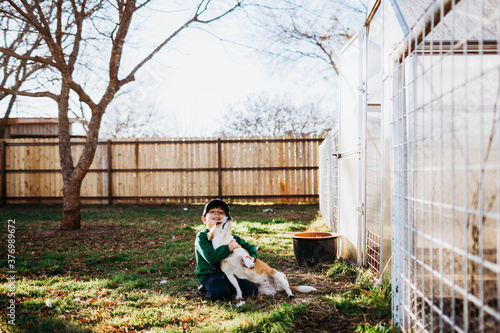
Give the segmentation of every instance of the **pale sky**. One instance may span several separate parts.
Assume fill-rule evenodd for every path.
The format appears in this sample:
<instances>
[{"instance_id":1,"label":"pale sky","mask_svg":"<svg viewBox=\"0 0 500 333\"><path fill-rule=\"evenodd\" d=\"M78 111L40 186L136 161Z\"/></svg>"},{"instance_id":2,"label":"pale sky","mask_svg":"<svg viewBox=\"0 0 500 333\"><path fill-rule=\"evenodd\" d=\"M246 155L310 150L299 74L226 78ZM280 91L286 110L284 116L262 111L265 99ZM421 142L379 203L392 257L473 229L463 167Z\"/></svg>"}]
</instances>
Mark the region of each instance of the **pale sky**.
<instances>
[{"instance_id":1,"label":"pale sky","mask_svg":"<svg viewBox=\"0 0 500 333\"><path fill-rule=\"evenodd\" d=\"M203 31L190 31L181 43L180 49L167 54L162 54L140 74L151 84L148 88L148 92L144 92L145 97L154 95L158 103L156 107L170 115L174 113L177 121L190 124L196 130L192 133L188 130L188 134L195 135L199 132L203 135L209 135L210 130L207 131L207 126L212 129L217 126L216 118L221 117L231 104L243 99L253 93L257 94L266 91L275 91L286 90L284 81L280 78L267 72L267 65L263 59L257 58L255 53L230 44L224 43Z\"/></svg>"},{"instance_id":2,"label":"pale sky","mask_svg":"<svg viewBox=\"0 0 500 333\"><path fill-rule=\"evenodd\" d=\"M140 72L138 81L145 82L138 88L140 97L146 102L152 98L156 100L155 107L165 115L166 127L174 125L178 132L173 135L202 136L212 135L221 125L223 115L227 112L231 105L243 102L247 96L265 93L274 94L285 94L293 96L297 103L307 102L309 92L311 99L323 94L325 90L333 88L332 82L326 82L321 77L316 80L304 77L304 72L299 73L295 67L285 71L275 72L268 58L249 48L237 44L250 45L249 35L244 32L247 22L229 16L219 23L200 29L188 29L181 33L167 49L153 59L155 60ZM175 24L170 22L171 26L160 19L147 21L156 27L166 27L152 30L157 32L151 34L150 39L159 36ZM234 43L222 41L214 35Z\"/></svg>"},{"instance_id":3,"label":"pale sky","mask_svg":"<svg viewBox=\"0 0 500 333\"><path fill-rule=\"evenodd\" d=\"M246 97L263 93L293 96L293 102L304 103L311 99L326 98L326 108L333 113L336 108L336 93L333 80L326 81L322 78L304 75L304 68L294 66L283 72L274 71L269 59L248 48L219 40L211 34L242 44L248 44L247 22L229 16L219 23L203 28L208 31L191 28L182 32L159 54L138 73L135 82L125 87L133 92L131 98L133 105L137 107L137 115L141 114L141 106L147 107L152 104L160 115L154 125L169 129L173 136L211 136L224 122L222 117L233 104L243 102ZM125 51L127 58L140 58L173 29L185 21L185 17L191 14L189 10L181 11L174 15L162 13L153 14L143 18L137 36ZM57 116L56 106L54 102L37 100L38 108L32 108L26 103L20 103L10 116L14 117L39 116ZM186 6L184 1L173 2L181 6ZM107 113L113 112L108 108Z\"/></svg>"}]
</instances>

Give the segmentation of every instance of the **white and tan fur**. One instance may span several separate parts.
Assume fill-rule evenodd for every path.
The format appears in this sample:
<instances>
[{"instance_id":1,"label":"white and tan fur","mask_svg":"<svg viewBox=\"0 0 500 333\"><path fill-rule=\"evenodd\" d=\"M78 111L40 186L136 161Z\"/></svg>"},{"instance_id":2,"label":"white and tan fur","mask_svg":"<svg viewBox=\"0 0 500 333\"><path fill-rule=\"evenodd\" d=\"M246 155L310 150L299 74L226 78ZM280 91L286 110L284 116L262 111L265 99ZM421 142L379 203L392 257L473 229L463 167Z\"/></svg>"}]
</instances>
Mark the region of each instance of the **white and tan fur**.
<instances>
[{"instance_id":1,"label":"white and tan fur","mask_svg":"<svg viewBox=\"0 0 500 333\"><path fill-rule=\"evenodd\" d=\"M291 289L302 293L306 293L317 290L316 288L307 286L290 287L285 275L277 270L272 268L262 261L256 258L255 262L248 258L249 254L244 248L236 248L228 257L221 261L221 269L226 275L236 290L236 299L242 298L242 293L236 278L249 280L258 286L259 294L272 295L284 290L288 296L293 296ZM231 232L232 222L232 218L225 217L221 222L213 226L208 233L208 237L212 242L214 249L222 245L226 245L234 239ZM246 268L242 265L242 259L245 264Z\"/></svg>"}]
</instances>

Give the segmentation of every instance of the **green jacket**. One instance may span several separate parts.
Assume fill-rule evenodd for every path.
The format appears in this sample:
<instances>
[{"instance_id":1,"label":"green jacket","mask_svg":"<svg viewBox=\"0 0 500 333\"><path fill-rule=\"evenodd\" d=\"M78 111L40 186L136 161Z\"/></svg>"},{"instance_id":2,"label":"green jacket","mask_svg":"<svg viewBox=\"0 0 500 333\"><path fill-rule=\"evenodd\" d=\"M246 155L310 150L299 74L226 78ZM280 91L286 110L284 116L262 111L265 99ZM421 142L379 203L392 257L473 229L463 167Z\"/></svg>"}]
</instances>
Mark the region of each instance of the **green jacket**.
<instances>
[{"instance_id":1,"label":"green jacket","mask_svg":"<svg viewBox=\"0 0 500 333\"><path fill-rule=\"evenodd\" d=\"M195 242L195 250L197 265L196 275L200 283L202 283L203 279L211 272L221 273L220 266L220 261L226 258L233 252L229 250L229 245L224 245L214 249L211 241L207 237L208 229L205 229L197 234ZM253 245L245 241L239 237L233 234L234 239L246 250L249 252L250 256L257 258L257 250Z\"/></svg>"}]
</instances>

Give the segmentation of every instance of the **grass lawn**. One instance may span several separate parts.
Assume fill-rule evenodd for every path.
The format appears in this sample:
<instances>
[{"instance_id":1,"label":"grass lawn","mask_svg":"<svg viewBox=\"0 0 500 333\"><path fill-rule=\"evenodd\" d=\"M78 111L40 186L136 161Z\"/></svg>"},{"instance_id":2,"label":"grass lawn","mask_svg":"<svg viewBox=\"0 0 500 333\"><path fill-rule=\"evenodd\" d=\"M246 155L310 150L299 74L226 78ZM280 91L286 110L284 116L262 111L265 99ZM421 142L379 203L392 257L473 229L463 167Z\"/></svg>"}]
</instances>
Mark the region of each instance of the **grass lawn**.
<instances>
[{"instance_id":1,"label":"grass lawn","mask_svg":"<svg viewBox=\"0 0 500 333\"><path fill-rule=\"evenodd\" d=\"M271 266L285 273L292 285L306 284L318 288L316 293L287 298L284 292L274 296L261 296L245 299L245 305L237 307L237 301L209 302L197 291L198 283L195 276L194 241L196 233L204 227L200 219L203 205L130 206L85 206L82 211L82 229L75 231L60 231L60 206L15 206L1 207L0 215L2 223L0 251L0 331L15 332L352 332L390 332L390 285L375 289L364 271L339 262L323 264L313 269L299 266L294 259L291 234L318 224L318 205L282 205L266 206L232 205L233 231L259 248L259 256ZM15 220L15 229L8 228L9 220Z\"/></svg>"}]
</instances>

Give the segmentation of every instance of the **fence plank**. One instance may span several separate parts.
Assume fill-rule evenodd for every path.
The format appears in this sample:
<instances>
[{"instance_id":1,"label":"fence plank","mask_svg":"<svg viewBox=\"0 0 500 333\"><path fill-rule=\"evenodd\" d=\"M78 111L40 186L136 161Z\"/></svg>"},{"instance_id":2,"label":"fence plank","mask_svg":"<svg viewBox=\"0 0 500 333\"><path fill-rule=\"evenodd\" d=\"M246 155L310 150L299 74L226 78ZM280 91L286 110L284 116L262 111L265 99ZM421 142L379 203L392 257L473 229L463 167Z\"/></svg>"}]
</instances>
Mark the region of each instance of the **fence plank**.
<instances>
[{"instance_id":1,"label":"fence plank","mask_svg":"<svg viewBox=\"0 0 500 333\"><path fill-rule=\"evenodd\" d=\"M46 142L47 146L45 146L47 159L47 162L45 166L47 170L60 170L59 158L58 147L57 145L47 145L56 141L52 139L47 139ZM57 183L56 179L58 173L45 173L44 175L46 179L47 183L46 184L46 188L44 196L54 197L59 196Z\"/></svg>"},{"instance_id":2,"label":"fence plank","mask_svg":"<svg viewBox=\"0 0 500 333\"><path fill-rule=\"evenodd\" d=\"M11 189L9 192L9 196L15 196L20 197L21 195L21 189L20 191L21 185L21 174L15 173L12 177L9 177L13 179L13 181L11 184ZM14 169L20 169L24 167L20 165L21 155L21 147L13 147L11 157L11 162Z\"/></svg>"},{"instance_id":3,"label":"fence plank","mask_svg":"<svg viewBox=\"0 0 500 333\"><path fill-rule=\"evenodd\" d=\"M28 196L29 196L26 190L29 174L24 173L19 175L19 196L23 197ZM19 157L18 164L22 169L29 170L29 165L28 165L26 156L29 154L29 146L28 149L19 149ZM23 139L23 143L27 140ZM24 199L22 203L25 203Z\"/></svg>"},{"instance_id":4,"label":"fence plank","mask_svg":"<svg viewBox=\"0 0 500 333\"><path fill-rule=\"evenodd\" d=\"M195 171L194 186L194 192L192 193L201 193L201 171L197 171L196 173ZM196 144L194 153L193 157L195 164L198 168L202 168L202 164L199 158L200 154L200 152L201 144Z\"/></svg>"},{"instance_id":5,"label":"fence plank","mask_svg":"<svg viewBox=\"0 0 500 333\"><path fill-rule=\"evenodd\" d=\"M53 146L45 145L45 153L46 159L45 168L48 170L56 169L54 160L60 155L55 154L57 146ZM52 191L57 191L57 189L54 189L55 181L56 174L52 173L44 173L45 181L45 187L43 196L52 196ZM47 144L53 140L47 139L46 142Z\"/></svg>"},{"instance_id":6,"label":"fence plank","mask_svg":"<svg viewBox=\"0 0 500 333\"><path fill-rule=\"evenodd\" d=\"M38 152L40 160L39 169L43 170L48 168L47 153L48 153L46 144L42 146L38 146ZM46 196L47 179L46 178L47 174L46 173L42 173L38 176L39 180L39 189L38 196L41 197ZM46 143L46 139L41 139L41 142Z\"/></svg>"},{"instance_id":7,"label":"fence plank","mask_svg":"<svg viewBox=\"0 0 500 333\"><path fill-rule=\"evenodd\" d=\"M6 146L7 151L6 156L6 170L18 169L18 166L16 166L14 158L16 156L15 152L18 147L12 146ZM16 182L16 176L18 176L18 174L11 174L7 173L6 176L7 196L15 196L19 195L15 191L14 185L18 184L18 178Z\"/></svg>"},{"instance_id":8,"label":"fence plank","mask_svg":"<svg viewBox=\"0 0 500 333\"><path fill-rule=\"evenodd\" d=\"M0 185L0 190L2 198L2 205L5 205L6 203L7 190L6 185L6 149L5 142L1 141L3 142L0 142L0 166L1 170Z\"/></svg>"},{"instance_id":9,"label":"fence plank","mask_svg":"<svg viewBox=\"0 0 500 333\"><path fill-rule=\"evenodd\" d=\"M208 188L207 195L210 197L216 197L218 193L217 181L216 176L217 178L217 172L207 172L208 182ZM215 149L216 145L212 144L208 144L207 155L206 153L207 160L208 162L207 167L211 169L215 169L217 165L217 156L214 149Z\"/></svg>"}]
</instances>

